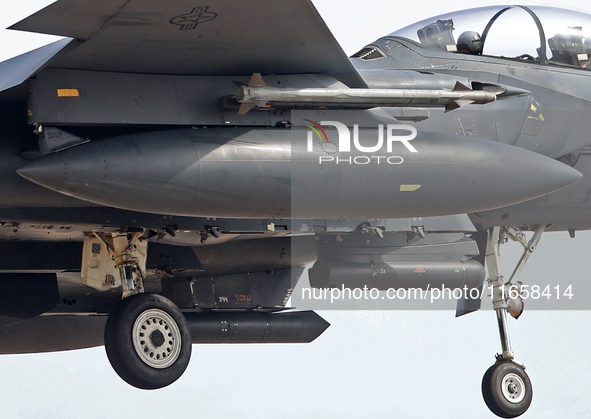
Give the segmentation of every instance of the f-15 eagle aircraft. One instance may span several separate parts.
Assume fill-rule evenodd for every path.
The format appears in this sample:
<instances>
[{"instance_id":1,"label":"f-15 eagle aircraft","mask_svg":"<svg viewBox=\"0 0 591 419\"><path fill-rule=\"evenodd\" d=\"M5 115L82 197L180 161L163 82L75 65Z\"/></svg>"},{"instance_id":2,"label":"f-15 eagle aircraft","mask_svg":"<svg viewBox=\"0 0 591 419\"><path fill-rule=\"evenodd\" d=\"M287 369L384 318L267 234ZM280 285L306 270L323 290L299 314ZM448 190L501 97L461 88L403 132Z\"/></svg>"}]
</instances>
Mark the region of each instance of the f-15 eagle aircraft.
<instances>
[{"instance_id":1,"label":"f-15 eagle aircraft","mask_svg":"<svg viewBox=\"0 0 591 419\"><path fill-rule=\"evenodd\" d=\"M516 361L509 340L506 313L518 318L523 309L518 275L545 230L574 232L591 226L587 213L589 182L588 135L591 92L586 86L590 65L591 15L537 6L488 7L432 18L385 36L347 58L309 0L217 2L198 7L189 1L115 0L99 3L89 0L60 0L10 28L65 37L59 41L0 64L1 182L0 212L2 353L46 352L105 345L110 363L123 380L140 389L157 389L174 383L188 366L192 343L311 343L329 324L312 311L291 311L285 305L307 264L311 286L317 288L431 289L437 287L482 289L487 267L503 350L482 381L483 396L490 409L503 418L524 414L532 400L532 386L522 364ZM507 282L498 272L498 248L508 237L524 242L524 256ZM480 309L480 298L458 300L458 316ZM515 20L522 22L522 44L514 43ZM523 240L524 231L536 231L530 243Z\"/></svg>"}]
</instances>

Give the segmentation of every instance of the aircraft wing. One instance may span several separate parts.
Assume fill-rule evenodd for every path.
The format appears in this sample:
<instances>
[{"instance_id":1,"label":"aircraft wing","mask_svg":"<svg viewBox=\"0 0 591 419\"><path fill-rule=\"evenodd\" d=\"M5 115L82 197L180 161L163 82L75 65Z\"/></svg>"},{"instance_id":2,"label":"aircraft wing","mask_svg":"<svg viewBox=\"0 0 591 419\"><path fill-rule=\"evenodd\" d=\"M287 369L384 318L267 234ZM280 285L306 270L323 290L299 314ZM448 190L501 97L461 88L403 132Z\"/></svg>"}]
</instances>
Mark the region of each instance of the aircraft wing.
<instances>
[{"instance_id":1,"label":"aircraft wing","mask_svg":"<svg viewBox=\"0 0 591 419\"><path fill-rule=\"evenodd\" d=\"M211 0L204 6L197 7L195 2L190 0L101 0L60 0L15 25L11 29L64 36L86 41L73 51L51 63L54 68L155 74L192 75L242 75L254 73L273 74L328 73L350 87L366 87L365 83L343 51L310 0L242 0Z\"/></svg>"},{"instance_id":2,"label":"aircraft wing","mask_svg":"<svg viewBox=\"0 0 591 419\"><path fill-rule=\"evenodd\" d=\"M63 39L19 56L0 63L0 73L4 75L0 80L0 92L19 85L34 75L37 71L50 63L54 57L72 43L72 39Z\"/></svg>"},{"instance_id":3,"label":"aircraft wing","mask_svg":"<svg viewBox=\"0 0 591 419\"><path fill-rule=\"evenodd\" d=\"M26 90L17 92L13 92L14 88L22 84L28 79L50 64L57 56L65 53L77 44L70 38L65 38L29 52L0 63L0 99L19 97L26 97Z\"/></svg>"}]
</instances>

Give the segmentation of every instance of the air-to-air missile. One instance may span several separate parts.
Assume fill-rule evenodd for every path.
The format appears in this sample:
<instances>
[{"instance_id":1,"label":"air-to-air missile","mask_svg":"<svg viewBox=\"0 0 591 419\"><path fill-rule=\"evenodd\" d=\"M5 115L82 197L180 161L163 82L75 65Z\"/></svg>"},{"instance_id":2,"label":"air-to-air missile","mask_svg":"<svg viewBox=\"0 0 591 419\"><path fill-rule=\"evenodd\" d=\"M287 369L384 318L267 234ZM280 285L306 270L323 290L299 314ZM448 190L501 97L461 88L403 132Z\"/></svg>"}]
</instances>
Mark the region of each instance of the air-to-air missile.
<instances>
[{"instance_id":1,"label":"air-to-air missile","mask_svg":"<svg viewBox=\"0 0 591 419\"><path fill-rule=\"evenodd\" d=\"M337 130L326 130L326 142L310 147L308 129L218 128L160 131L89 142L46 155L17 170L20 175L47 188L87 201L136 211L191 216L270 218L275 217L347 219L356 218L384 218L440 215L479 211L508 205L541 196L564 187L578 180L582 175L567 165L529 151L495 142L457 136L419 133L411 144L401 141L387 142L377 129L360 129L356 145L382 142L383 146L373 153L359 152L360 147L351 147L351 151L338 150Z\"/></svg>"}]
</instances>

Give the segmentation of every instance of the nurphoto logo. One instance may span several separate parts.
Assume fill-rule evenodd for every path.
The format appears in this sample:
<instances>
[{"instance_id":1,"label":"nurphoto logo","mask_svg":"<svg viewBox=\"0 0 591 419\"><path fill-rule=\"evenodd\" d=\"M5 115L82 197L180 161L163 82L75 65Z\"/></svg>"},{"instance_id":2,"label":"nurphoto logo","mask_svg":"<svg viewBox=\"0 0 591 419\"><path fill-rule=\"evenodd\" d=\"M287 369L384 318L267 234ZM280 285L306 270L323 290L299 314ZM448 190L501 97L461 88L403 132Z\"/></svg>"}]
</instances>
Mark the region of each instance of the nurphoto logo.
<instances>
[{"instance_id":1,"label":"nurphoto logo","mask_svg":"<svg viewBox=\"0 0 591 419\"><path fill-rule=\"evenodd\" d=\"M327 163L344 164L359 164L363 165L373 163L401 164L405 160L400 156L393 155L393 143L400 143L406 147L409 152L414 153L418 152L410 142L417 137L417 129L411 125L389 124L384 128L384 124L379 124L377 130L377 143L371 146L362 145L359 138L359 124L353 124L353 135L346 124L336 121L320 121L319 123L306 119L305 121L313 125L305 125L312 130L307 132L307 152L314 152L314 132L319 140L321 149L325 152L326 156L319 156L319 164ZM338 145L331 142L322 126L332 126L338 131ZM338 153L351 153L351 136L353 140L353 146L356 151L365 154L339 158ZM371 154L383 151L385 141L387 155L379 155ZM394 134L401 131L409 133L404 135Z\"/></svg>"}]
</instances>

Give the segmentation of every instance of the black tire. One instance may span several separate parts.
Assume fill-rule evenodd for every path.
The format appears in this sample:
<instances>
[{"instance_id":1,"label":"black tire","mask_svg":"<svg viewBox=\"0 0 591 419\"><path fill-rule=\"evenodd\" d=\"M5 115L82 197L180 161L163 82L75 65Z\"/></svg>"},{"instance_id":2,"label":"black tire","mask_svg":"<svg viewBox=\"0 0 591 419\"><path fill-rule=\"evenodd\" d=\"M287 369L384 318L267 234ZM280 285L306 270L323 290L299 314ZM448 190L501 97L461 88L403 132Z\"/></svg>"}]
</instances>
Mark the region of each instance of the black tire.
<instances>
[{"instance_id":1,"label":"black tire","mask_svg":"<svg viewBox=\"0 0 591 419\"><path fill-rule=\"evenodd\" d=\"M129 384L140 389L157 389L170 385L182 375L187 367L191 356L191 335L184 316L173 302L158 294L136 294L120 302L110 314L106 323L104 339L107 356L116 373Z\"/></svg>"},{"instance_id":2,"label":"black tire","mask_svg":"<svg viewBox=\"0 0 591 419\"><path fill-rule=\"evenodd\" d=\"M526 412L532 402L533 392L533 388L529 377L521 367L510 361L498 361L486 371L482 383L482 392L484 400L489 409L496 415L503 418L514 418L519 416Z\"/></svg>"}]
</instances>

